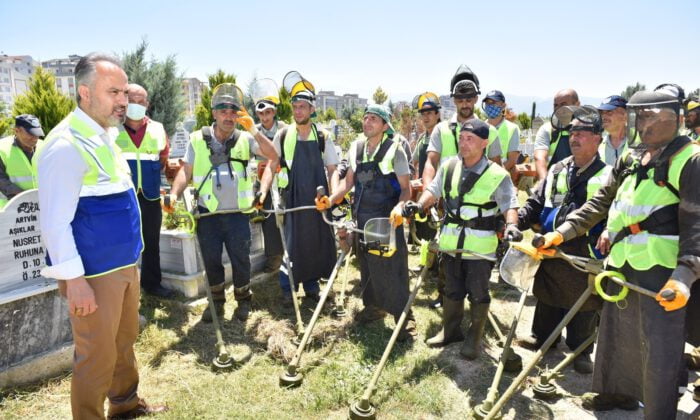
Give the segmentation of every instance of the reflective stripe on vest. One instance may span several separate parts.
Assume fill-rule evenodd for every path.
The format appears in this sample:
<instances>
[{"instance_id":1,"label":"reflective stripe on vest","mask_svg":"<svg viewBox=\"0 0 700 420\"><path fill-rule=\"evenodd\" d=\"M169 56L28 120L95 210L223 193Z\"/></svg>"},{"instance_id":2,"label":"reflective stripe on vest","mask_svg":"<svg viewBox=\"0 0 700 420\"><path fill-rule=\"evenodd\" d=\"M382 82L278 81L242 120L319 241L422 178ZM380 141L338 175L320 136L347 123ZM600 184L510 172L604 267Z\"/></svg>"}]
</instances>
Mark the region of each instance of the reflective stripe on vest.
<instances>
[{"instance_id":1,"label":"reflective stripe on vest","mask_svg":"<svg viewBox=\"0 0 700 420\"><path fill-rule=\"evenodd\" d=\"M461 202L475 204L471 205L460 204L459 213L461 219L466 221L479 217L479 205L484 205L495 202L493 197L500 184L510 174L499 165L489 164L486 170L476 182L471 190L461 197ZM440 235L439 245L441 249L457 249L460 236L464 232L464 241L461 249L469 250L486 255L495 256L498 240L495 230L480 230L462 227L454 223L444 223ZM443 183L442 188L443 195L446 190L445 186L447 182L451 183L450 197L445 197L445 200L457 198L459 191L459 187L461 182L463 169L460 157L455 157L441 166ZM491 209L481 209L481 217L495 216L499 212L498 207ZM457 166L453 172L452 179L447 180L447 169L451 161L458 160ZM462 258L473 258L473 256L462 254Z\"/></svg>"},{"instance_id":2,"label":"reflective stripe on vest","mask_svg":"<svg viewBox=\"0 0 700 420\"><path fill-rule=\"evenodd\" d=\"M679 199L669 188L655 184L654 179L654 167L647 172L648 178L644 179L635 187L637 180L636 174L628 175L619 187L615 199L610 208L607 227L610 233L610 239L614 242L615 237L623 228L640 222L647 218L651 213L661 208L679 203ZM677 235L658 235L645 231L627 236L612 246L608 262L613 266L619 268L626 263L636 270L647 270L653 266L658 265L672 269L676 267L679 248L679 240ZM683 168L690 158L700 153L700 146L696 144L688 144L670 159L667 183L680 191L679 179ZM635 158L634 165L639 165L639 160Z\"/></svg>"},{"instance_id":3,"label":"reflective stripe on vest","mask_svg":"<svg viewBox=\"0 0 700 420\"><path fill-rule=\"evenodd\" d=\"M213 181L214 173L209 157L211 153L208 146L203 138L201 129L191 134L191 142L195 155L195 159L193 167L193 182L197 190L206 207L210 212L214 212L218 208L219 202L213 191ZM239 209L245 209L252 206L254 195L252 178L247 175L246 168L241 162L231 161L230 163L237 180L237 196ZM235 145L230 151L230 157L234 159L249 161L250 157L249 142L248 143L247 133L241 132L239 137ZM245 212L249 213L253 211L252 209ZM211 175L207 176L211 171Z\"/></svg>"},{"instance_id":4,"label":"reflective stripe on vest","mask_svg":"<svg viewBox=\"0 0 700 420\"><path fill-rule=\"evenodd\" d=\"M504 164L508 157L508 151L511 139L518 128L517 126L504 118L501 124L497 129L498 133L498 137L500 142L501 148L501 156Z\"/></svg>"},{"instance_id":5,"label":"reflective stripe on vest","mask_svg":"<svg viewBox=\"0 0 700 420\"><path fill-rule=\"evenodd\" d=\"M400 141L396 136L390 140L394 144L392 144L384 155L382 159L378 164L379 169L383 175L388 175L394 172L393 162L398 146L399 148ZM371 157L367 155L367 148L365 144L362 160L362 163L371 161L381 148L381 146L388 136L387 134L384 134L382 140L375 149ZM357 166L360 162L356 162Z\"/></svg>"},{"instance_id":6,"label":"reflective stripe on vest","mask_svg":"<svg viewBox=\"0 0 700 420\"><path fill-rule=\"evenodd\" d=\"M288 125L284 139L280 139L284 144L284 157L286 164L286 168L283 166L277 174L277 183L279 188L286 188L289 184L289 172L292 168L293 159L298 138L297 124L295 123ZM306 141L318 141L317 130L312 127L312 128ZM325 133L326 139L329 134Z\"/></svg>"},{"instance_id":7,"label":"reflective stripe on vest","mask_svg":"<svg viewBox=\"0 0 700 420\"><path fill-rule=\"evenodd\" d=\"M38 157L46 147L60 138L69 141L80 154L88 168L84 176L74 217L71 223L74 240L85 270L85 277L89 278L99 276L127 267L135 265L143 248L140 212L126 162L120 154L119 148L112 142L107 143L86 123L71 113L49 133L46 140L36 150L34 162L38 164ZM35 174L39 169L35 166ZM50 254L47 258L50 264Z\"/></svg>"},{"instance_id":8,"label":"reflective stripe on vest","mask_svg":"<svg viewBox=\"0 0 700 420\"><path fill-rule=\"evenodd\" d=\"M139 147L136 146L123 126L120 126L119 134L116 140L117 145L122 149L122 156L126 159L131 169L132 176L132 180L137 191L142 191L144 197L150 200L158 200L160 192L160 172L161 168L160 163L160 152L166 148L166 134L163 125L155 121L149 120L147 124L146 131Z\"/></svg>"},{"instance_id":9,"label":"reflective stripe on vest","mask_svg":"<svg viewBox=\"0 0 700 420\"><path fill-rule=\"evenodd\" d=\"M35 182L31 163L21 148L15 145L15 140L14 136L9 136L4 138L0 139L0 159L5 167L6 174L11 182L21 189L26 190L34 188ZM0 192L0 208L4 207L8 199Z\"/></svg>"},{"instance_id":10,"label":"reflective stripe on vest","mask_svg":"<svg viewBox=\"0 0 700 420\"><path fill-rule=\"evenodd\" d=\"M440 157L440 164L444 163L447 159L458 155L457 140L455 140L455 135L450 128L451 121L443 121L438 124L438 128L440 133L442 147ZM498 131L494 127L489 125L489 131L488 144L485 150L488 150L494 141L498 139ZM458 122L455 128L456 138L459 138L461 126ZM486 153L487 157L488 153Z\"/></svg>"}]
</instances>

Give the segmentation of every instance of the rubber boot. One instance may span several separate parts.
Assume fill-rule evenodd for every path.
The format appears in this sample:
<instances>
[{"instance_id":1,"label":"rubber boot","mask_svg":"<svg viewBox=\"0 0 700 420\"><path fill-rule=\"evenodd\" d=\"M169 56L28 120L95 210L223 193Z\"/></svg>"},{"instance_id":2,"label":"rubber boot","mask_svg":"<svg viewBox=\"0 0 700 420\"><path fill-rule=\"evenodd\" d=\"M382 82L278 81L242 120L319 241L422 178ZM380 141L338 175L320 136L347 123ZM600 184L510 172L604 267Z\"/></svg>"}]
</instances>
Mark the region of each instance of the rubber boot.
<instances>
[{"instance_id":1,"label":"rubber boot","mask_svg":"<svg viewBox=\"0 0 700 420\"><path fill-rule=\"evenodd\" d=\"M210 287L215 310L221 321L224 315L224 306L226 298L225 293L225 287L224 282ZM212 323L212 318L211 309L208 305L202 316L202 321L206 323Z\"/></svg>"},{"instance_id":2,"label":"rubber boot","mask_svg":"<svg viewBox=\"0 0 700 420\"><path fill-rule=\"evenodd\" d=\"M410 340L414 340L417 335L417 331L415 318L411 310L408 315L402 328L397 338L397 342L405 342ZM398 323L400 316L394 316L394 320Z\"/></svg>"},{"instance_id":3,"label":"rubber boot","mask_svg":"<svg viewBox=\"0 0 700 420\"><path fill-rule=\"evenodd\" d=\"M247 321L251 307L252 293L249 285L239 288L234 288L234 296L237 302L237 306L234 312L234 316L241 321Z\"/></svg>"},{"instance_id":4,"label":"rubber boot","mask_svg":"<svg viewBox=\"0 0 700 420\"><path fill-rule=\"evenodd\" d=\"M451 299L445 296L443 300L443 329L436 335L426 340L427 347L442 347L454 342L460 341L464 339L461 329L461 324L464 314L464 302L462 299L458 300Z\"/></svg>"},{"instance_id":5,"label":"rubber boot","mask_svg":"<svg viewBox=\"0 0 700 420\"><path fill-rule=\"evenodd\" d=\"M476 359L480 353L481 342L483 335L488 313L489 303L480 303L478 304L472 304L470 312L471 316L471 324L467 333L467 335L463 343L460 353L465 359L472 360Z\"/></svg>"}]
</instances>

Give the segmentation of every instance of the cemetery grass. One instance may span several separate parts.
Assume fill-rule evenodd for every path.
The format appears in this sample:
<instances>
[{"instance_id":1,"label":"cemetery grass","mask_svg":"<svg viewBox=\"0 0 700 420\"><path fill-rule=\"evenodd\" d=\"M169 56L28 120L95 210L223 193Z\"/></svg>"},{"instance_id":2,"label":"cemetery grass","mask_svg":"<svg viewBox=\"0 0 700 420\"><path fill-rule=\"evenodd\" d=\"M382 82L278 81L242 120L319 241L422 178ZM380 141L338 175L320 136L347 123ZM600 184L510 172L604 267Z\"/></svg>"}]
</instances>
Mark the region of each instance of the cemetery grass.
<instances>
[{"instance_id":1,"label":"cemetery grass","mask_svg":"<svg viewBox=\"0 0 700 420\"><path fill-rule=\"evenodd\" d=\"M365 326L354 323L351 316L361 308L358 271L353 263L349 276L347 318L335 319L326 311L315 328L313 338L301 361L304 380L300 388L280 389L279 378L294 350L288 342L293 335L293 312L282 307L280 290L275 278L254 284L254 304L250 319L244 324L232 317L236 304L229 288L223 331L229 350L240 357L250 352L251 356L243 365L227 373L213 373L211 362L216 355L214 328L200 320L204 305L191 305L183 300L165 301L143 297L141 311L148 321L136 344L140 375L139 395L152 403L167 403L171 411L157 418L170 419L262 419L347 419L349 405L360 398L391 334L394 323L392 316ZM397 343L372 398L380 419L470 418L471 409L485 398L501 352L491 328L487 327L485 351L476 362L467 362L459 357L459 343L443 349L430 349L424 343L425 338L437 333L441 324L440 312L428 308L428 301L436 295L434 280L428 279L414 303L419 335L413 343ZM0 419L70 419L70 373L59 377L26 387L3 391L0 395ZM569 369L561 384L566 395L551 404L532 399L529 387L508 403L504 419L572 419L593 418L592 414L581 409L576 396L590 389L590 376L578 375ZM493 311L503 330L509 325L517 303L518 292L498 282L495 275L492 279ZM524 336L529 330L535 300L530 298L517 332ZM639 419L641 412L614 412L596 418ZM314 307L307 299L301 298L303 319L308 323ZM565 356L558 350L545 361L552 367ZM506 375L500 384L502 392L514 376ZM517 349L527 363L532 353ZM341 290L342 270L333 290ZM409 266L417 263L417 255L409 258ZM468 314L461 327L468 328Z\"/></svg>"}]
</instances>

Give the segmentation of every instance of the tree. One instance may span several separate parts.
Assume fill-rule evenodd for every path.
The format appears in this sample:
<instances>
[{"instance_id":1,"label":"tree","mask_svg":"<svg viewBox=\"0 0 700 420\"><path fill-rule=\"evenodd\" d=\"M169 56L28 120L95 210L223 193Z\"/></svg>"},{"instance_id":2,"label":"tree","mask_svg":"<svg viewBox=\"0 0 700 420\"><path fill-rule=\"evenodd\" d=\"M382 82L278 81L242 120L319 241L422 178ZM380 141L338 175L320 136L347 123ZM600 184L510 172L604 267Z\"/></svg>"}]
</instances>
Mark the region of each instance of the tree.
<instances>
[{"instance_id":1,"label":"tree","mask_svg":"<svg viewBox=\"0 0 700 420\"><path fill-rule=\"evenodd\" d=\"M480 108L476 107L475 107L473 111L474 111L474 115L481 120L484 121L486 120L486 117L484 113Z\"/></svg>"},{"instance_id":2,"label":"tree","mask_svg":"<svg viewBox=\"0 0 700 420\"><path fill-rule=\"evenodd\" d=\"M43 131L47 134L74 109L75 103L72 99L58 91L54 75L48 71L36 66L34 74L30 79L28 89L25 94L20 95L15 98L13 109L13 115L28 114L32 114L39 118Z\"/></svg>"},{"instance_id":3,"label":"tree","mask_svg":"<svg viewBox=\"0 0 700 420\"><path fill-rule=\"evenodd\" d=\"M633 94L639 91L647 89L645 85L638 82L635 83L637 84L627 86L621 93L620 95L626 99L629 100Z\"/></svg>"},{"instance_id":4,"label":"tree","mask_svg":"<svg viewBox=\"0 0 700 420\"><path fill-rule=\"evenodd\" d=\"M282 86L279 91L280 104L277 107L277 111L276 115L279 121L283 121L287 123L291 122L292 115L292 111L291 98L289 92Z\"/></svg>"},{"instance_id":5,"label":"tree","mask_svg":"<svg viewBox=\"0 0 700 420\"><path fill-rule=\"evenodd\" d=\"M362 125L363 127L364 110L356 108L350 117L347 121L352 130L356 133L359 133L363 131Z\"/></svg>"},{"instance_id":6,"label":"tree","mask_svg":"<svg viewBox=\"0 0 700 420\"><path fill-rule=\"evenodd\" d=\"M525 111L517 115L517 120L520 127L523 130L531 128L532 124L532 122L530 117Z\"/></svg>"},{"instance_id":7,"label":"tree","mask_svg":"<svg viewBox=\"0 0 700 420\"><path fill-rule=\"evenodd\" d=\"M376 104L382 104L387 101L388 97L388 96L382 89L380 85L376 90L373 95L373 99Z\"/></svg>"},{"instance_id":8,"label":"tree","mask_svg":"<svg viewBox=\"0 0 700 420\"><path fill-rule=\"evenodd\" d=\"M209 87L204 87L202 91L201 102L196 106L195 113L196 123L194 129L197 130L204 126L210 125L214 122L211 110L211 90L220 84L225 83L236 83L236 76L233 74L227 74L222 69L218 69L214 74L208 76Z\"/></svg>"},{"instance_id":9,"label":"tree","mask_svg":"<svg viewBox=\"0 0 700 420\"><path fill-rule=\"evenodd\" d=\"M337 119L337 115L334 109L330 107L326 109L324 117L325 121L329 121Z\"/></svg>"},{"instance_id":10,"label":"tree","mask_svg":"<svg viewBox=\"0 0 700 420\"><path fill-rule=\"evenodd\" d=\"M152 58L149 62L146 58L146 51L148 47L148 43L144 38L133 52L124 53L122 59L124 69L131 83L135 83L144 87L148 93L149 107L148 111L151 118L162 123L167 133L171 134L175 132L176 124L181 118L185 109L185 101L182 91L182 74L178 74L176 61L174 55L169 55L162 62Z\"/></svg>"},{"instance_id":11,"label":"tree","mask_svg":"<svg viewBox=\"0 0 700 420\"><path fill-rule=\"evenodd\" d=\"M5 136L10 135L14 124L14 120L11 116L10 118L6 103L0 101L0 138Z\"/></svg>"}]
</instances>

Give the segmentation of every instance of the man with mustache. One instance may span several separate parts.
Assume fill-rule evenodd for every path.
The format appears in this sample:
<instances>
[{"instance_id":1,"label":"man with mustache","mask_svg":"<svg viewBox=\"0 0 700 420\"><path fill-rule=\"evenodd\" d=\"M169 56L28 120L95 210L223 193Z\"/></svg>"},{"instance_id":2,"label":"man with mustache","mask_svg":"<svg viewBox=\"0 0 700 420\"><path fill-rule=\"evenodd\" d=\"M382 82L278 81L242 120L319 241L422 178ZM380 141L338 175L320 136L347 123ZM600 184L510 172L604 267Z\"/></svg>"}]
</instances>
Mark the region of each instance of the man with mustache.
<instances>
[{"instance_id":1,"label":"man with mustache","mask_svg":"<svg viewBox=\"0 0 700 420\"><path fill-rule=\"evenodd\" d=\"M697 181L700 177L700 147L686 136L679 135L681 99L678 86L667 85L652 91L639 91L630 98L626 108L635 122L634 130L629 137L635 141L617 162L610 176L596 194L552 232L545 234L543 249L583 235L607 216L607 229L610 233L610 250L607 262L609 270L620 271L627 281L658 293L655 299L630 291L623 311L614 302L604 302L601 314L593 379L593 392L582 396L583 408L599 411L621 408L631 410L638 408L641 401L644 405L644 418L651 420L676 418L679 375L682 371L682 356L685 339L686 306L691 294L690 290L700 275L700 196L697 192ZM616 294L620 288L609 284L607 294Z\"/></svg>"},{"instance_id":2,"label":"man with mustache","mask_svg":"<svg viewBox=\"0 0 700 420\"><path fill-rule=\"evenodd\" d=\"M72 414L75 419L104 419L104 398L109 398L109 416L113 418L130 418L165 411L167 406L148 406L137 394L139 378L133 346L139 331L138 312L140 293L138 270L136 264L143 248L138 203L127 164L115 143L116 127L125 121L127 102L127 77L118 60L110 56L92 53L80 59L75 69L78 107L50 132L35 156L38 178L42 239L47 251L48 266L41 271L43 276L58 279L59 292L67 298L75 346L71 393Z\"/></svg>"},{"instance_id":3,"label":"man with mustache","mask_svg":"<svg viewBox=\"0 0 700 420\"><path fill-rule=\"evenodd\" d=\"M572 155L552 166L544 180L538 183L536 189L518 213L519 229L524 230L540 224L545 232L550 232L562 222L568 213L579 207L595 194L609 175L612 168L603 162L598 154L603 129L601 119L594 107L584 107L576 110L569 130ZM548 259L541 262L535 277L533 293L538 299L531 329L532 336L519 340L520 346L536 351L549 336L586 288L588 275L576 270L561 259ZM594 333L598 318L597 311L602 304L599 298L591 297L567 326L566 343L571 350L575 349ZM594 250L603 225L602 224L580 238L562 245L562 250L570 254L586 257L600 257ZM578 373L590 374L593 368L590 356L592 349L591 345L574 360L574 368Z\"/></svg>"},{"instance_id":4,"label":"man with mustache","mask_svg":"<svg viewBox=\"0 0 700 420\"><path fill-rule=\"evenodd\" d=\"M141 286L146 293L158 297L169 298L174 296L174 292L161 286L160 250L159 245L162 220L162 211L160 203L161 170L166 166L169 152L169 143L167 135L162 124L145 116L149 105L147 90L138 84L129 84L128 89L128 104L126 114L126 121L119 126L119 134L116 141L128 163L130 168L139 203L143 233L144 248L141 269Z\"/></svg>"},{"instance_id":5,"label":"man with mustache","mask_svg":"<svg viewBox=\"0 0 700 420\"><path fill-rule=\"evenodd\" d=\"M475 119L474 108L480 94L478 78L467 65L461 65L457 70L450 83L450 94L454 101L457 111L449 121L443 121L436 125L432 132L427 152L427 160L422 175L424 189L428 188L433 179L440 164L452 157L458 155L459 149L458 143L461 126L464 122ZM501 161L501 148L497 130L491 126L489 131L486 157L500 165Z\"/></svg>"}]
</instances>

